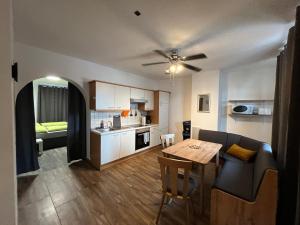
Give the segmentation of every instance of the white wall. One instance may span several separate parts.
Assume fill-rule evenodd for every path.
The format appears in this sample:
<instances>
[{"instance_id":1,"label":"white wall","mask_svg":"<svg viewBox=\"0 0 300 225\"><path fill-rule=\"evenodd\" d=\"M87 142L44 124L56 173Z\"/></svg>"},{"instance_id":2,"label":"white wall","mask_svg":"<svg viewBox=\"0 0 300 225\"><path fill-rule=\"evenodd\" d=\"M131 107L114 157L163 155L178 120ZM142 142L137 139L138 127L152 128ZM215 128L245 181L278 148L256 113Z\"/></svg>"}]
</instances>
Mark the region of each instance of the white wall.
<instances>
[{"instance_id":1,"label":"white wall","mask_svg":"<svg viewBox=\"0 0 300 225\"><path fill-rule=\"evenodd\" d=\"M219 104L219 88L220 71L215 71L204 71L197 73L192 76L192 91L191 108L192 134L193 138L197 138L197 131L200 129L218 130L218 126ZM197 111L198 103L197 104L199 94L210 94L210 112L206 113L200 112Z\"/></svg>"},{"instance_id":2,"label":"white wall","mask_svg":"<svg viewBox=\"0 0 300 225\"><path fill-rule=\"evenodd\" d=\"M226 71L223 71L221 76L227 76L227 96L228 100L238 100L242 99L251 100L269 100L274 98L276 71L276 58L266 60L252 64L243 66ZM234 117L228 116L226 123L228 132L237 133L256 139L270 143L271 142L272 116L258 117ZM273 108L273 102L262 103L262 107ZM230 109L230 104L228 106Z\"/></svg>"},{"instance_id":3,"label":"white wall","mask_svg":"<svg viewBox=\"0 0 300 225\"><path fill-rule=\"evenodd\" d=\"M187 76L183 77L179 77L172 80L168 79L159 81L159 87L158 89L162 90L166 90L171 92L170 98L169 115L169 132L175 134L176 139L175 141L177 142L182 140L182 133L183 127L182 122L187 120L191 120L191 100L192 80L192 76Z\"/></svg>"},{"instance_id":4,"label":"white wall","mask_svg":"<svg viewBox=\"0 0 300 225\"><path fill-rule=\"evenodd\" d=\"M29 82L35 79L47 76L48 75L54 75L71 80L82 88L86 97L88 97L88 82L92 80L98 80L134 86L144 88L148 88L152 89L156 86L156 81L140 76L132 74L94 63L76 58L56 53L46 50L26 45L19 43L15 43L15 59L19 64L20 79L17 86L17 92Z\"/></svg>"},{"instance_id":5,"label":"white wall","mask_svg":"<svg viewBox=\"0 0 300 225\"><path fill-rule=\"evenodd\" d=\"M11 78L12 48L12 4L11 0L2 0L0 3L0 73L1 80L0 85L0 142L1 143L0 152L0 211L1 225L12 225L17 224L17 205L16 200L17 196L16 185L15 149L14 138L14 115L13 92L13 82Z\"/></svg>"}]
</instances>

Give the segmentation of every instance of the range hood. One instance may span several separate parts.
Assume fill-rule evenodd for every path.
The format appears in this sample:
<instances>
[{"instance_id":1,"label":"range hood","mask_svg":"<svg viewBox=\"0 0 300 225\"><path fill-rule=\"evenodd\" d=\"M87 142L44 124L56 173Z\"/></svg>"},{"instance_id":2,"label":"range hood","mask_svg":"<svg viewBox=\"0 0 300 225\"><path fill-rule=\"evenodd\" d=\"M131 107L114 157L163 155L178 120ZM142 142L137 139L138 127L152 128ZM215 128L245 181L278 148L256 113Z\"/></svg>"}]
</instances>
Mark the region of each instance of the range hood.
<instances>
[{"instance_id":1,"label":"range hood","mask_svg":"<svg viewBox=\"0 0 300 225\"><path fill-rule=\"evenodd\" d=\"M130 100L131 103L147 103L148 101L144 99L140 99L132 98Z\"/></svg>"}]
</instances>

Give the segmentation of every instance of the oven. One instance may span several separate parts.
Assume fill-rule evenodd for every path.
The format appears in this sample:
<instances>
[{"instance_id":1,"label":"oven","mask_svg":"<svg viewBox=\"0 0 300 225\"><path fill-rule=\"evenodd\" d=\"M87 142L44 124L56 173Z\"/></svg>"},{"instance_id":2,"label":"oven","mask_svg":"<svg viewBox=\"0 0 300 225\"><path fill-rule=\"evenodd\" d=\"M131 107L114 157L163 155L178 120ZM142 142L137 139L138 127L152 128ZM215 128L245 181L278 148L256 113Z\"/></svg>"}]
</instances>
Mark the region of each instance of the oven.
<instances>
[{"instance_id":1,"label":"oven","mask_svg":"<svg viewBox=\"0 0 300 225\"><path fill-rule=\"evenodd\" d=\"M136 151L140 149L144 148L148 146L150 146L150 128L139 128L141 129L136 129L136 136L135 149Z\"/></svg>"}]
</instances>

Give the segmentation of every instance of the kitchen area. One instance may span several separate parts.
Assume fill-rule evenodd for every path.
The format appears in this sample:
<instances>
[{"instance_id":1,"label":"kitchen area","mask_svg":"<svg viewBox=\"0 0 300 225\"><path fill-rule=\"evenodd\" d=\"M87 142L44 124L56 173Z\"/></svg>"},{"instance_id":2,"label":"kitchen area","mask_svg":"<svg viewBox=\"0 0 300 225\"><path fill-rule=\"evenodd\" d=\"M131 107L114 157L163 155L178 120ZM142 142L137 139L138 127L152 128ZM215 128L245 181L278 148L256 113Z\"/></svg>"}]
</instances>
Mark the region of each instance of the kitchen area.
<instances>
[{"instance_id":1,"label":"kitchen area","mask_svg":"<svg viewBox=\"0 0 300 225\"><path fill-rule=\"evenodd\" d=\"M92 81L89 83L90 97L91 129L90 138L90 160L93 166L100 170L101 167L111 164L113 162L150 149L161 144L160 137L161 134L167 134L169 130L169 109L170 93L163 91L146 89L97 81Z\"/></svg>"}]
</instances>

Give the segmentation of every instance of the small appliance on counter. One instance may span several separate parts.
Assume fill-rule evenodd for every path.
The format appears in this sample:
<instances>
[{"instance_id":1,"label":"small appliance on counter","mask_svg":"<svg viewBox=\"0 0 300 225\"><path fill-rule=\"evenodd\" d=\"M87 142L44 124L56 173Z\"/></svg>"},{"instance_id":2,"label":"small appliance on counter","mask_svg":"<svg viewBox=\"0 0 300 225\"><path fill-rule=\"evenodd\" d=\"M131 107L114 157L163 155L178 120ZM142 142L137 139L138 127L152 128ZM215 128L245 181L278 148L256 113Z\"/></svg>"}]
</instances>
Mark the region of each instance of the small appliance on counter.
<instances>
[{"instance_id":1,"label":"small appliance on counter","mask_svg":"<svg viewBox=\"0 0 300 225\"><path fill-rule=\"evenodd\" d=\"M114 115L113 118L113 127L114 129L118 129L121 128L121 116L119 115Z\"/></svg>"},{"instance_id":2,"label":"small appliance on counter","mask_svg":"<svg viewBox=\"0 0 300 225\"><path fill-rule=\"evenodd\" d=\"M151 116L150 115L146 115L146 124L151 124L152 120L151 122Z\"/></svg>"}]
</instances>

